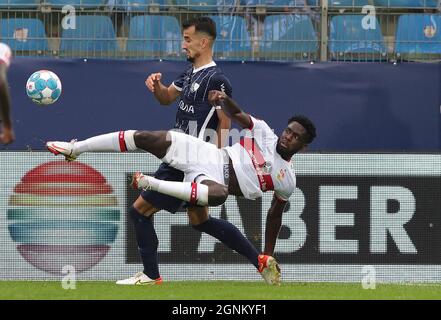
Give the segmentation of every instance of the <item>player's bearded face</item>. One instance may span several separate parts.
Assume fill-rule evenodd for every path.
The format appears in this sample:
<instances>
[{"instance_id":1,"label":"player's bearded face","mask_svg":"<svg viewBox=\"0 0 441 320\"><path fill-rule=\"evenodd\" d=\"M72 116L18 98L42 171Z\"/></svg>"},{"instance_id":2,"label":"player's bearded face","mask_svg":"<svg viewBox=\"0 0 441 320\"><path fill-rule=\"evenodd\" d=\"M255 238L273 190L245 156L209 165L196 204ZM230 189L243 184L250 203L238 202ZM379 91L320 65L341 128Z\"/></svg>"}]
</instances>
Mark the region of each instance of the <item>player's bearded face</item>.
<instances>
[{"instance_id":1,"label":"player's bearded face","mask_svg":"<svg viewBox=\"0 0 441 320\"><path fill-rule=\"evenodd\" d=\"M182 48L186 55L189 62L194 63L201 54L200 53L202 49L201 38L196 32L195 34L195 30L194 26L191 26L191 27L183 31L183 39Z\"/></svg>"},{"instance_id":2,"label":"player's bearded face","mask_svg":"<svg viewBox=\"0 0 441 320\"><path fill-rule=\"evenodd\" d=\"M200 55L198 52L195 52L193 53L189 51L187 51L187 61L192 62L190 63L194 63L196 60Z\"/></svg>"}]
</instances>

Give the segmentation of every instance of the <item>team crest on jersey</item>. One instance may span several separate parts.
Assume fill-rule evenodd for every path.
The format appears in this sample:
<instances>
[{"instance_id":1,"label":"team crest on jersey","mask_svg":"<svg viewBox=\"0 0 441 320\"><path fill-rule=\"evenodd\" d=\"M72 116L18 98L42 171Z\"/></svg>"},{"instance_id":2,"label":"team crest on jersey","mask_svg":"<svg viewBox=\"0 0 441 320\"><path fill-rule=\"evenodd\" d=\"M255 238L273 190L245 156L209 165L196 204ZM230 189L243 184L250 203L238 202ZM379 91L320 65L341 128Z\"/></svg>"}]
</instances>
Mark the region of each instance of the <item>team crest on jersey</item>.
<instances>
[{"instance_id":1,"label":"team crest on jersey","mask_svg":"<svg viewBox=\"0 0 441 320\"><path fill-rule=\"evenodd\" d=\"M280 181L284 179L286 173L286 169L281 169L277 175L277 179Z\"/></svg>"},{"instance_id":2,"label":"team crest on jersey","mask_svg":"<svg viewBox=\"0 0 441 320\"><path fill-rule=\"evenodd\" d=\"M266 174L270 174L272 170L272 163L267 161L267 163L266 161L262 167L263 172Z\"/></svg>"},{"instance_id":3,"label":"team crest on jersey","mask_svg":"<svg viewBox=\"0 0 441 320\"><path fill-rule=\"evenodd\" d=\"M194 82L195 83L192 83L190 90L192 92L196 92L200 86L198 83Z\"/></svg>"}]
</instances>

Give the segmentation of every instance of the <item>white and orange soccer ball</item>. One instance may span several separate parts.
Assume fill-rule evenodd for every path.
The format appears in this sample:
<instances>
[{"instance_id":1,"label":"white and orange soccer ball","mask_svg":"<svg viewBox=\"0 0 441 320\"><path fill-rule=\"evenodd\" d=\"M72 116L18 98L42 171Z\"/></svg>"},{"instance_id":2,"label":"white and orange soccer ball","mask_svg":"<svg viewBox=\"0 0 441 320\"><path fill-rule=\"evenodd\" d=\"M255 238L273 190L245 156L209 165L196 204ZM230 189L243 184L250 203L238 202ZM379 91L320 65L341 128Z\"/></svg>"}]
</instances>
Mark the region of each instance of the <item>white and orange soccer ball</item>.
<instances>
[{"instance_id":1,"label":"white and orange soccer ball","mask_svg":"<svg viewBox=\"0 0 441 320\"><path fill-rule=\"evenodd\" d=\"M60 96L62 91L62 87L61 82L59 78L54 72L46 70L39 70L41 71L34 72L29 78L26 85L26 91L28 96L31 100L37 104L42 105L48 105L53 103L57 101Z\"/></svg>"}]
</instances>

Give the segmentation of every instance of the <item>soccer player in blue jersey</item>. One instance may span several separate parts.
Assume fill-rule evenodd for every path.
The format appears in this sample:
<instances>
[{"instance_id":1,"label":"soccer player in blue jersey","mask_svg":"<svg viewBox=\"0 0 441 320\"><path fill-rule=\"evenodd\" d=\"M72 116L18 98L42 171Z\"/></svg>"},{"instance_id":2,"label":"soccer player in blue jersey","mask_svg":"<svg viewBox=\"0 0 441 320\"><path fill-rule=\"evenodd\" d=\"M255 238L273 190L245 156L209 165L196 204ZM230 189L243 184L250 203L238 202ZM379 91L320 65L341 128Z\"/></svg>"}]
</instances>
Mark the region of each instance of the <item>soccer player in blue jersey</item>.
<instances>
[{"instance_id":1,"label":"soccer player in blue jersey","mask_svg":"<svg viewBox=\"0 0 441 320\"><path fill-rule=\"evenodd\" d=\"M230 82L213 60L213 46L216 36L216 25L209 17L200 17L183 23L182 27L183 33L182 47L192 65L185 71L169 86L165 86L161 81L161 73L153 73L146 80L146 85L161 105L169 105L176 101L178 106L174 128L204 140L209 136L208 131L217 132L218 141L210 141L219 147L223 146L222 137L227 136L231 122L221 109L217 109L208 102L208 93L212 90L219 90L231 97L232 91ZM256 249L241 233L236 227L227 221L210 217L208 213L208 207L187 204L179 199L153 191L143 191L129 210L129 214L134 223L139 251L144 267L143 271L130 278L118 281L117 284L150 284L162 282L159 271L157 255L158 239L151 219L152 215L162 209L174 213L183 206L187 206L187 211L190 223L196 230L207 233L223 242L227 246L248 258L253 265L259 270L264 278L270 276L266 266L268 259L265 255L259 255ZM163 163L155 173L155 178L171 181L183 181L185 173Z\"/></svg>"}]
</instances>

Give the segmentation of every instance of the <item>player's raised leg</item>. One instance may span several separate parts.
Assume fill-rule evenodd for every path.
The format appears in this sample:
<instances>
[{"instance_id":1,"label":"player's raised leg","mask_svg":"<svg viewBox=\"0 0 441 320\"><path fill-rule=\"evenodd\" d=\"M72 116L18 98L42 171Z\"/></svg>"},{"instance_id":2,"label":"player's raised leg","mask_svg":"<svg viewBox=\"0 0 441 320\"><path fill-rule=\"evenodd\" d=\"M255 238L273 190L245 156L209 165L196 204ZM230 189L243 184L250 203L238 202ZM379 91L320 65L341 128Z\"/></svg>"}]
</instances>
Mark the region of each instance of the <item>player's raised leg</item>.
<instances>
[{"instance_id":1,"label":"player's raised leg","mask_svg":"<svg viewBox=\"0 0 441 320\"><path fill-rule=\"evenodd\" d=\"M53 141L47 142L46 146L49 151L56 155L61 154L65 156L66 160L71 161L75 160L79 155L85 152L120 152L133 151L139 149L149 152L159 158L163 158L165 155L171 143L167 131L145 131L127 130L100 135L81 141L72 140L71 142Z\"/></svg>"},{"instance_id":2,"label":"player's raised leg","mask_svg":"<svg viewBox=\"0 0 441 320\"><path fill-rule=\"evenodd\" d=\"M151 190L177 198L193 204L204 206L215 206L222 205L226 200L228 196L228 187L219 183L209 180L205 180L199 183L193 182L178 182L162 180L136 172L133 177L131 184L133 188L138 189Z\"/></svg>"}]
</instances>

